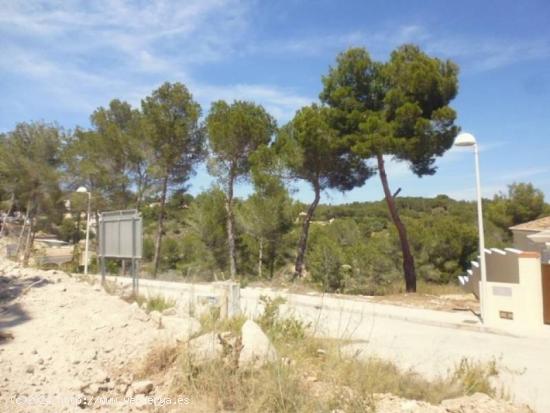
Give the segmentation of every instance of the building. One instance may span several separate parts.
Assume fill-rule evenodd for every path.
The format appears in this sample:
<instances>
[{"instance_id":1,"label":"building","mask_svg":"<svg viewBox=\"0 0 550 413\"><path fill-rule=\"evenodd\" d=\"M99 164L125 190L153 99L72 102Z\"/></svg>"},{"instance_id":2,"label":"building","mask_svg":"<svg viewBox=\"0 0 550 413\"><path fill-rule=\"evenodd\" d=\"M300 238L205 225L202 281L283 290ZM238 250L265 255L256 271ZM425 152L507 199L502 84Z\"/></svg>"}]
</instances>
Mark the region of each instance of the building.
<instances>
[{"instance_id":1,"label":"building","mask_svg":"<svg viewBox=\"0 0 550 413\"><path fill-rule=\"evenodd\" d=\"M502 249L492 248L484 250L486 265L487 282L484 295L480 292L481 269L479 260L473 261L471 268L466 275L458 277L465 289L473 293L478 297L484 296L485 318L484 323L491 327L519 330L540 330L546 324L550 324L550 217L545 217L509 228L513 234L513 248Z\"/></svg>"},{"instance_id":2,"label":"building","mask_svg":"<svg viewBox=\"0 0 550 413\"><path fill-rule=\"evenodd\" d=\"M549 238L550 240L550 216L545 217L510 227L513 234L513 244L514 248L525 251L538 251L541 255L541 261L545 263L550 263L550 246L545 242L538 241L536 236L548 232Z\"/></svg>"}]
</instances>

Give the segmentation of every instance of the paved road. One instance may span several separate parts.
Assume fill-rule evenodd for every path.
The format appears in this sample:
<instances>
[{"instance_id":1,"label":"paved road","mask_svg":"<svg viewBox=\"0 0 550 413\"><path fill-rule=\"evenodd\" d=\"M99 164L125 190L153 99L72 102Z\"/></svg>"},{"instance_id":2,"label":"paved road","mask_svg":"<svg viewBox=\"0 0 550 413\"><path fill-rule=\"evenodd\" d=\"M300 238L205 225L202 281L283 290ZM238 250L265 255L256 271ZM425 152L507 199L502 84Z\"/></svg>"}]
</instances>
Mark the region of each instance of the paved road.
<instances>
[{"instance_id":1,"label":"paved road","mask_svg":"<svg viewBox=\"0 0 550 413\"><path fill-rule=\"evenodd\" d=\"M536 336L516 336L482 331L473 316L467 313L453 313L409 308L373 303L367 300L338 298L331 296L283 294L267 289L243 289L241 302L244 309L251 314L259 312L258 299L260 295L285 295L289 304L283 310L311 323L316 333L322 336L362 340L367 343L357 345L367 352L391 359L404 369L412 368L429 377L443 375L465 357L472 360L489 361L496 359L500 373L498 384L517 401L529 404L540 413L550 413L550 326Z\"/></svg>"}]
</instances>

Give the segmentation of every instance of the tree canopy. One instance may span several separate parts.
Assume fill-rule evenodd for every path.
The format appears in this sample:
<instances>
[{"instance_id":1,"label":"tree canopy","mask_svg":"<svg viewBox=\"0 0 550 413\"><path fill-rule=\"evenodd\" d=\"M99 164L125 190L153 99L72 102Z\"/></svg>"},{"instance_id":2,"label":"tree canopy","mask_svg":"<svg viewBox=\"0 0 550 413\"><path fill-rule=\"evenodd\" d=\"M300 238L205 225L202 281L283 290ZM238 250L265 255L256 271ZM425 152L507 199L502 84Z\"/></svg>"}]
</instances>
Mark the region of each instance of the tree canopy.
<instances>
[{"instance_id":1,"label":"tree canopy","mask_svg":"<svg viewBox=\"0 0 550 413\"><path fill-rule=\"evenodd\" d=\"M329 125L329 109L314 104L300 109L292 120L279 131L274 147L290 177L297 180L304 180L310 185L314 193L314 199L308 209L304 218L303 227L296 256L295 271L296 276L302 276L310 221L320 200L321 192L329 187L344 191L362 185L372 172L363 159L353 153L350 153L339 139L337 131Z\"/></svg>"},{"instance_id":2,"label":"tree canopy","mask_svg":"<svg viewBox=\"0 0 550 413\"><path fill-rule=\"evenodd\" d=\"M410 250L406 228L401 220L389 185L384 156L391 156L397 160L407 162L413 173L419 176L430 175L436 172L435 159L451 147L458 130L454 123L457 114L448 104L456 96L458 88L458 67L450 61L443 61L429 56L413 45L404 45L393 51L388 62L379 62L372 60L368 52L361 48L350 49L338 56L336 64L323 79L324 88L320 95L321 100L333 109L332 123L350 144L350 151L366 159L375 158L390 215L399 233L403 258L403 268L408 291L415 291L416 275L413 255Z\"/></svg>"},{"instance_id":3,"label":"tree canopy","mask_svg":"<svg viewBox=\"0 0 550 413\"><path fill-rule=\"evenodd\" d=\"M160 208L158 214L157 234L155 244L155 251L153 269L153 276L157 273L159 264L166 198L169 190L182 188L193 173L196 165L204 156L204 134L199 122L201 111L200 105L194 101L192 95L182 83L165 83L142 101L142 108L146 138L149 142L151 158L150 166L152 175L158 183Z\"/></svg>"},{"instance_id":4,"label":"tree canopy","mask_svg":"<svg viewBox=\"0 0 550 413\"><path fill-rule=\"evenodd\" d=\"M236 277L237 271L235 244L235 225L233 208L234 186L237 181L248 178L251 168L250 159L254 152L260 148L269 144L276 129L276 122L265 110L262 106L250 102L236 101L230 104L224 101L218 101L213 103L210 111L206 119L206 127L209 141L210 157L208 164L208 169L211 174L216 177L220 186L224 191L226 199L225 205L227 217L227 231L230 272L232 278Z\"/></svg>"}]
</instances>

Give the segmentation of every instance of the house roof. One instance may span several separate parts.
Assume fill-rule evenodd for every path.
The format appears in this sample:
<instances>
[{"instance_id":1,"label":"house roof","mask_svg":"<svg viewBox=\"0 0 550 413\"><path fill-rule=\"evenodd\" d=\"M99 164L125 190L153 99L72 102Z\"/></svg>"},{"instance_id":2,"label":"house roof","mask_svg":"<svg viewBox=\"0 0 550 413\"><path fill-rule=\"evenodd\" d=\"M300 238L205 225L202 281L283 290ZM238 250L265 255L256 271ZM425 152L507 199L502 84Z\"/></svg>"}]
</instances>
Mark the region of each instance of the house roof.
<instances>
[{"instance_id":1,"label":"house roof","mask_svg":"<svg viewBox=\"0 0 550 413\"><path fill-rule=\"evenodd\" d=\"M550 216L545 217L541 218L535 220L520 224L510 227L511 230L518 230L537 231L550 230Z\"/></svg>"}]
</instances>

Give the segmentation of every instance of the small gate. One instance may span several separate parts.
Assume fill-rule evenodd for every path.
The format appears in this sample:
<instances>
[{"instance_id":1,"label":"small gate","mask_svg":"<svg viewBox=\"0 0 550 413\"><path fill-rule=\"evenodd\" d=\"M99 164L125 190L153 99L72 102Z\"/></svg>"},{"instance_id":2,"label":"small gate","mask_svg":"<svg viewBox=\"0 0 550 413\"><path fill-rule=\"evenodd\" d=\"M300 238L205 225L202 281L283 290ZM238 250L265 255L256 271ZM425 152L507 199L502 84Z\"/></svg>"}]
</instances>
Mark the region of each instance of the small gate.
<instances>
[{"instance_id":1,"label":"small gate","mask_svg":"<svg viewBox=\"0 0 550 413\"><path fill-rule=\"evenodd\" d=\"M550 264L542 264L542 284L543 298L544 324L550 324Z\"/></svg>"}]
</instances>

